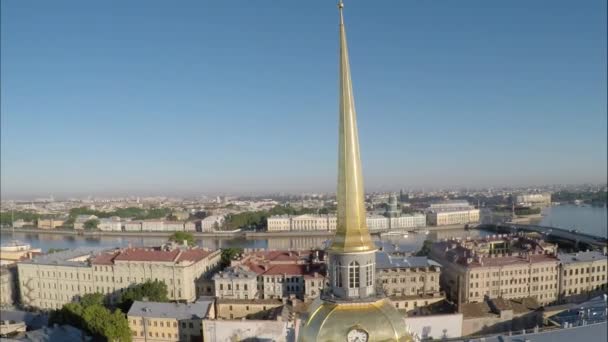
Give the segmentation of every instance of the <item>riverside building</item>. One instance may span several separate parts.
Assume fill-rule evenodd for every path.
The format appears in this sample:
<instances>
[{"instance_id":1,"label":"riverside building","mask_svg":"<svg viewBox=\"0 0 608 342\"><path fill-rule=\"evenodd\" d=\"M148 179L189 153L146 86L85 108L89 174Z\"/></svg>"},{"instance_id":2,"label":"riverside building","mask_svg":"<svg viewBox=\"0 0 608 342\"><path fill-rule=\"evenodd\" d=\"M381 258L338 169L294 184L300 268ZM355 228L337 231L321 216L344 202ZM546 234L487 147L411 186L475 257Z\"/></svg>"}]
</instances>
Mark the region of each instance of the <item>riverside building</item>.
<instances>
[{"instance_id":1,"label":"riverside building","mask_svg":"<svg viewBox=\"0 0 608 342\"><path fill-rule=\"evenodd\" d=\"M475 240L446 240L433 244L431 250L431 257L443 266L443 271L441 275L441 285L450 299L458 303L484 302L484 298L501 298L510 299L532 297L543 305L556 302L558 298L559 259L557 257L557 247L538 239L534 239L523 236L514 236L501 235Z\"/></svg>"},{"instance_id":2,"label":"riverside building","mask_svg":"<svg viewBox=\"0 0 608 342\"><path fill-rule=\"evenodd\" d=\"M170 300L191 302L197 298L197 284L215 270L220 260L220 251L213 251L197 248L184 248L174 245L166 245L158 248L127 248L114 250L84 249L71 250L40 256L31 260L18 263L19 289L23 306L45 309L56 309L89 293L100 293L109 296L109 301L115 301L126 288L150 280L160 280L168 286L168 296Z\"/></svg>"},{"instance_id":3,"label":"riverside building","mask_svg":"<svg viewBox=\"0 0 608 342\"><path fill-rule=\"evenodd\" d=\"M267 228L269 232L284 231L336 231L337 217L334 215L321 215L305 214L300 216L279 215L268 218L267 223ZM413 214L401 214L400 216L388 217L377 215L366 215L366 221L370 231L403 228L417 228L426 226L426 218L425 214L419 213Z\"/></svg>"},{"instance_id":4,"label":"riverside building","mask_svg":"<svg viewBox=\"0 0 608 342\"><path fill-rule=\"evenodd\" d=\"M428 225L433 226L458 225L463 224L478 223L480 218L480 211L465 201L449 201L447 202L437 203L431 204L427 210L426 214Z\"/></svg>"},{"instance_id":5,"label":"riverside building","mask_svg":"<svg viewBox=\"0 0 608 342\"><path fill-rule=\"evenodd\" d=\"M565 301L574 300L587 297L594 294L599 294L608 290L608 257L605 252L595 251L584 251L586 252L568 253L559 253L558 258L560 262L561 270L560 269L561 278L559 285L560 298Z\"/></svg>"}]
</instances>

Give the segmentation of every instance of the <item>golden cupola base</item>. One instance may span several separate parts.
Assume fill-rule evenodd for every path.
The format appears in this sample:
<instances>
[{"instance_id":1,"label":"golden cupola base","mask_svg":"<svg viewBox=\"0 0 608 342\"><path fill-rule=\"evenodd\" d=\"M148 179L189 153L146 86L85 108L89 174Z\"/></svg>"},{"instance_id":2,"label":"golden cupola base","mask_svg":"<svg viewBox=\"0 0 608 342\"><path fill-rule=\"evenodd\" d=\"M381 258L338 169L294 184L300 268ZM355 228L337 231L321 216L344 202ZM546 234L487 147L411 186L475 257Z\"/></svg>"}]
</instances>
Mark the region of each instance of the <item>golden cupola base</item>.
<instances>
[{"instance_id":1,"label":"golden cupola base","mask_svg":"<svg viewBox=\"0 0 608 342\"><path fill-rule=\"evenodd\" d=\"M317 298L311 305L306 321L299 328L299 341L357 341L362 342L371 341L375 342L386 341L414 341L408 331L403 317L386 298L378 298L368 301L359 301L351 303L341 302L333 302Z\"/></svg>"}]
</instances>

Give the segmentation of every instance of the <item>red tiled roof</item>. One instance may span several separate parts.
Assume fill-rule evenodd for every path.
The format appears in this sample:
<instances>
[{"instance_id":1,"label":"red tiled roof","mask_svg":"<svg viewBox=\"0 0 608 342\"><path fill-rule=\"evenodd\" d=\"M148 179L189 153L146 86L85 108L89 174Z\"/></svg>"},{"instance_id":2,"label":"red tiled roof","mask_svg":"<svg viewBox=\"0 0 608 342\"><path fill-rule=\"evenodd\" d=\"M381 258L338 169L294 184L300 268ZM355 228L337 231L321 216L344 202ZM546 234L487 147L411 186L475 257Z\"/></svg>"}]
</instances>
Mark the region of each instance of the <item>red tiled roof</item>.
<instances>
[{"instance_id":1,"label":"red tiled roof","mask_svg":"<svg viewBox=\"0 0 608 342\"><path fill-rule=\"evenodd\" d=\"M119 252L114 252L112 253L102 253L94 257L91 261L92 264L99 265L112 265L114 260L114 258L118 253Z\"/></svg>"},{"instance_id":2,"label":"red tiled roof","mask_svg":"<svg viewBox=\"0 0 608 342\"><path fill-rule=\"evenodd\" d=\"M208 256L212 252L201 249L190 249L181 251L177 249L169 251L162 250L159 248L129 248L111 253L103 253L98 255L92 259L92 264L111 265L116 261L133 261L170 262L193 261L199 261Z\"/></svg>"},{"instance_id":3,"label":"red tiled roof","mask_svg":"<svg viewBox=\"0 0 608 342\"><path fill-rule=\"evenodd\" d=\"M211 254L212 252L206 250L200 249L190 249L188 250L184 250L179 256L177 260L178 262L187 260L192 261L199 261Z\"/></svg>"},{"instance_id":4,"label":"red tiled roof","mask_svg":"<svg viewBox=\"0 0 608 342\"><path fill-rule=\"evenodd\" d=\"M129 248L124 250L123 250L116 256L114 260L119 261L151 261L166 262L170 262L174 261L179 253L179 250L163 251L157 248Z\"/></svg>"},{"instance_id":5,"label":"red tiled roof","mask_svg":"<svg viewBox=\"0 0 608 342\"><path fill-rule=\"evenodd\" d=\"M324 274L324 269L322 265L312 265L307 270L307 265L295 264L280 264L276 265L270 264L262 265L253 263L249 263L245 265L252 271L260 275L282 275L284 274L289 276L300 275L308 275L312 276L315 272L320 274Z\"/></svg>"}]
</instances>

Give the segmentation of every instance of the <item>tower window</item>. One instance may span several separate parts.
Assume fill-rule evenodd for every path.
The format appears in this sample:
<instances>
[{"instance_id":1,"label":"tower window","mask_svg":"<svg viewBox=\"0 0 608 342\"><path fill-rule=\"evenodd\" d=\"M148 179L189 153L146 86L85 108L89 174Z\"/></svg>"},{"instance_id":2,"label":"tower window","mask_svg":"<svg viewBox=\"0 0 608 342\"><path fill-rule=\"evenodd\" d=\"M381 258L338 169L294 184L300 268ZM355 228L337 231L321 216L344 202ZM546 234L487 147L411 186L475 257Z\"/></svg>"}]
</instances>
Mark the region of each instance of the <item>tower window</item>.
<instances>
[{"instance_id":1,"label":"tower window","mask_svg":"<svg viewBox=\"0 0 608 342\"><path fill-rule=\"evenodd\" d=\"M343 286L341 269L341 265L338 261L335 266L335 272L334 279L336 287L341 287Z\"/></svg>"},{"instance_id":2,"label":"tower window","mask_svg":"<svg viewBox=\"0 0 608 342\"><path fill-rule=\"evenodd\" d=\"M368 264L366 267L366 285L368 286L372 286L373 284L373 264Z\"/></svg>"},{"instance_id":3,"label":"tower window","mask_svg":"<svg viewBox=\"0 0 608 342\"><path fill-rule=\"evenodd\" d=\"M355 288L360 287L359 276L360 278L360 270L358 262L354 261L349 264L348 270L349 272L349 288Z\"/></svg>"}]
</instances>

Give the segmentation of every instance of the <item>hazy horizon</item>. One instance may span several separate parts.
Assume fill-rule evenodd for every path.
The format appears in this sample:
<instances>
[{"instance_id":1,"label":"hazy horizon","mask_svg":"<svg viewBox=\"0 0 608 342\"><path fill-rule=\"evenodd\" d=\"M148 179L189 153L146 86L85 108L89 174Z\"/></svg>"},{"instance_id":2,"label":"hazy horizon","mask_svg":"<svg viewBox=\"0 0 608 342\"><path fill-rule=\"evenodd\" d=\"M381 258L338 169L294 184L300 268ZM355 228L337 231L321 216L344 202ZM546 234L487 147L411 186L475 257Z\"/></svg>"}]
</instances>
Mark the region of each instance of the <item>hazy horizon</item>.
<instances>
[{"instance_id":1,"label":"hazy horizon","mask_svg":"<svg viewBox=\"0 0 608 342\"><path fill-rule=\"evenodd\" d=\"M334 192L337 175L337 94L338 56L337 11L331 1L287 2L180 2L180 7L163 1L97 2L66 1L38 2L1 1L1 132L0 195L5 198L109 194L215 193ZM345 10L365 185L368 191L397 190L401 188L471 188L557 184L605 183L607 177L606 40L606 1L575 2L548 1L495 3L483 1L437 3L389 1L382 3L347 1Z\"/></svg>"}]
</instances>

